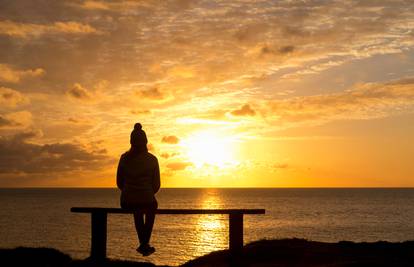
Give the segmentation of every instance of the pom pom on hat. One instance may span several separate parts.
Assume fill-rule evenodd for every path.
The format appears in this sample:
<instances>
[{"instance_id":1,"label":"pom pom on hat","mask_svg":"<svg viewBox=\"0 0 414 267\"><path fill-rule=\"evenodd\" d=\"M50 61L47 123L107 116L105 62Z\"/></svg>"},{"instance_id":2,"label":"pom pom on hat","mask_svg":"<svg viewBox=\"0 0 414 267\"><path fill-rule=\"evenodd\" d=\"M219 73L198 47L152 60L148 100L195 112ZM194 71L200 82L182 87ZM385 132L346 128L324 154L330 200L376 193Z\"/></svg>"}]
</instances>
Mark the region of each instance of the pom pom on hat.
<instances>
[{"instance_id":1,"label":"pom pom on hat","mask_svg":"<svg viewBox=\"0 0 414 267\"><path fill-rule=\"evenodd\" d=\"M142 129L142 125L140 123L136 123L134 126L134 130L131 133L130 138L130 142L132 146L137 147L146 147L147 143L147 139L146 134Z\"/></svg>"}]
</instances>

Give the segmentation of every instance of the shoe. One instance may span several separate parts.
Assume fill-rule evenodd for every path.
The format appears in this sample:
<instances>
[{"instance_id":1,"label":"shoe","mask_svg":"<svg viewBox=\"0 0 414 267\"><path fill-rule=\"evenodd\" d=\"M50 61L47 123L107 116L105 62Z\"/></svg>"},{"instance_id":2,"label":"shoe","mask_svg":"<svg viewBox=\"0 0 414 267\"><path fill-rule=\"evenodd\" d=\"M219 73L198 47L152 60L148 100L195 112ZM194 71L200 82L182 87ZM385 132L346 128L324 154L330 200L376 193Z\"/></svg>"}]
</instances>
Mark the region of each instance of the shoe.
<instances>
[{"instance_id":1,"label":"shoe","mask_svg":"<svg viewBox=\"0 0 414 267\"><path fill-rule=\"evenodd\" d=\"M144 246L143 245L139 245L141 246L137 246L139 247L135 250L141 254L143 254L145 250L144 251Z\"/></svg>"},{"instance_id":2,"label":"shoe","mask_svg":"<svg viewBox=\"0 0 414 267\"><path fill-rule=\"evenodd\" d=\"M148 256L154 253L155 252L155 248L154 247L148 246L145 250L145 252L141 255L145 256Z\"/></svg>"},{"instance_id":3,"label":"shoe","mask_svg":"<svg viewBox=\"0 0 414 267\"><path fill-rule=\"evenodd\" d=\"M144 244L146 245L140 245L136 250L144 256L148 256L154 253L155 252L155 248L150 246L149 244Z\"/></svg>"}]
</instances>

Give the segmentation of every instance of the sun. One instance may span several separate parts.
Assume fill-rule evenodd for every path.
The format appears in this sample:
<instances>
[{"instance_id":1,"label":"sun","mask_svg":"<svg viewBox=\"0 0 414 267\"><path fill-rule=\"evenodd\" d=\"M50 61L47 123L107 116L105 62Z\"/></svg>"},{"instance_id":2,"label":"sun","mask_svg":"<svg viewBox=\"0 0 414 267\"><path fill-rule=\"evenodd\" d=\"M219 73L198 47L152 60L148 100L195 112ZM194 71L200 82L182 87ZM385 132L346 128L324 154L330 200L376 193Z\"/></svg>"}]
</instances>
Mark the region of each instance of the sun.
<instances>
[{"instance_id":1,"label":"sun","mask_svg":"<svg viewBox=\"0 0 414 267\"><path fill-rule=\"evenodd\" d=\"M207 165L219 167L225 167L226 165L234 163L233 150L234 152L233 146L234 140L230 137L221 136L216 133L212 131L205 131L199 132L193 134L183 141L189 160L197 167L201 167Z\"/></svg>"}]
</instances>

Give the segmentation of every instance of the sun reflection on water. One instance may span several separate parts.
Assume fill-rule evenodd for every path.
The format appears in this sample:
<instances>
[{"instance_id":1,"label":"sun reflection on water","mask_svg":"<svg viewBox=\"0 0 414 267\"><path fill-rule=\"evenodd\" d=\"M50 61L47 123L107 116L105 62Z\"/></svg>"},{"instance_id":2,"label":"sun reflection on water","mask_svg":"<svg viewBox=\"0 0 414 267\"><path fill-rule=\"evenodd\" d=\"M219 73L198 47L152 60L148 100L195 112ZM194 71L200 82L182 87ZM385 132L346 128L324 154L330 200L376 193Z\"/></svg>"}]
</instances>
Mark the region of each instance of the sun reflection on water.
<instances>
[{"instance_id":1,"label":"sun reflection on water","mask_svg":"<svg viewBox=\"0 0 414 267\"><path fill-rule=\"evenodd\" d=\"M197 216L196 229L196 239L195 241L197 245L196 250L196 255L203 255L212 251L223 249L227 248L228 240L227 231L228 233L227 216L223 215L201 215ZM200 200L201 208L206 209L213 209L222 207L222 202L219 196L215 193L214 189L210 189L207 193L203 195L202 199Z\"/></svg>"}]
</instances>

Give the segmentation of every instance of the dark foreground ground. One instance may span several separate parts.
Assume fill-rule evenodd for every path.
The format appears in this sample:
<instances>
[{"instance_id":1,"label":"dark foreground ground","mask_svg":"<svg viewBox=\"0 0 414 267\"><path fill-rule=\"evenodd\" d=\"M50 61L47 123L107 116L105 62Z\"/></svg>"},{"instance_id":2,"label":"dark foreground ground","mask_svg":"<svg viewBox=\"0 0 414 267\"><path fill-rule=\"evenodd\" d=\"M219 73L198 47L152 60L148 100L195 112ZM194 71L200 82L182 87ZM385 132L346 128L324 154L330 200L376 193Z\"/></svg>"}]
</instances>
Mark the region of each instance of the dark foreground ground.
<instances>
[{"instance_id":1,"label":"dark foreground ground","mask_svg":"<svg viewBox=\"0 0 414 267\"><path fill-rule=\"evenodd\" d=\"M282 240L264 240L251 243L244 247L242 255L237 259L231 259L227 250L217 251L185 263L184 267L193 266L255 266L266 267L271 266L280 267L284 266L295 267L369 267L373 266L390 267L414 266L414 241L408 241L400 243L379 242L371 243L358 243L343 241L336 243L328 243L309 241L301 239L284 239ZM76 260L54 249L44 248L17 248L13 249L0 249L0 266L53 267L57 266L68 267L88 267L93 266L116 267L138 267L155 266L155 264L113 260L108 260L102 263L95 263L88 260Z\"/></svg>"}]
</instances>

